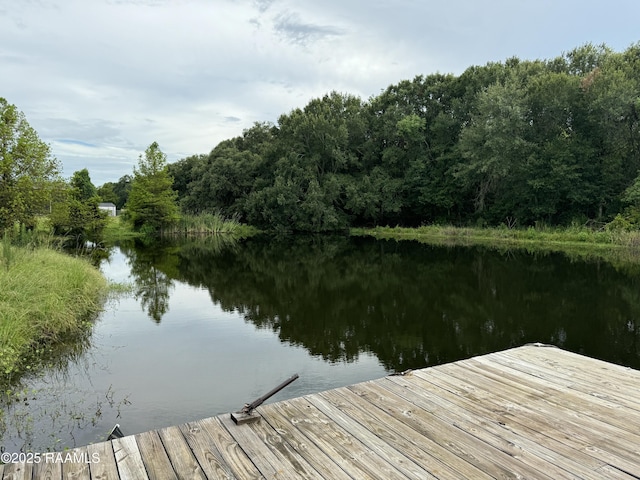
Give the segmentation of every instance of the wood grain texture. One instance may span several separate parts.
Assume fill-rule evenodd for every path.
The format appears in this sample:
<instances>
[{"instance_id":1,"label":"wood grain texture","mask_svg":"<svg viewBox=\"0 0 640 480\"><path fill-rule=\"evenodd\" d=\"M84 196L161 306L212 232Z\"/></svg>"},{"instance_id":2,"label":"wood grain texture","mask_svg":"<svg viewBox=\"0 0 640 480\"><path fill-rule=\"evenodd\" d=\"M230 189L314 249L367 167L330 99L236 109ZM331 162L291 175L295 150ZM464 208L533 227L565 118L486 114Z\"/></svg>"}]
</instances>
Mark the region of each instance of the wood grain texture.
<instances>
[{"instance_id":1,"label":"wood grain texture","mask_svg":"<svg viewBox=\"0 0 640 480\"><path fill-rule=\"evenodd\" d=\"M51 462L43 461L33 466L33 478L40 480L62 480L62 464L57 462ZM1 474L0 478L2 478Z\"/></svg>"},{"instance_id":2,"label":"wood grain texture","mask_svg":"<svg viewBox=\"0 0 640 480\"><path fill-rule=\"evenodd\" d=\"M62 453L66 460L62 464L62 470L63 478L73 480L90 479L90 472L88 460L87 447L81 447Z\"/></svg>"},{"instance_id":3,"label":"wood grain texture","mask_svg":"<svg viewBox=\"0 0 640 480\"><path fill-rule=\"evenodd\" d=\"M90 467L91 480L108 480L120 478L119 477L113 449L113 445L111 441L107 441L89 445L87 447L87 452L92 460Z\"/></svg>"},{"instance_id":4,"label":"wood grain texture","mask_svg":"<svg viewBox=\"0 0 640 480\"><path fill-rule=\"evenodd\" d=\"M150 431L135 435L135 438L149 479L154 480L177 480L178 478L169 459L159 435L158 431Z\"/></svg>"},{"instance_id":5,"label":"wood grain texture","mask_svg":"<svg viewBox=\"0 0 640 480\"><path fill-rule=\"evenodd\" d=\"M137 444L134 436L126 436L122 438L116 439L112 441L115 460L120 480L148 480L145 467Z\"/></svg>"},{"instance_id":6,"label":"wood grain texture","mask_svg":"<svg viewBox=\"0 0 640 480\"><path fill-rule=\"evenodd\" d=\"M640 372L550 347L525 346L442 365L257 407L258 422L237 426L227 414L71 450L79 461L38 465L20 464L0 465L0 478L16 480L47 479L117 480L122 479L318 479L425 479L436 478L627 479L640 477ZM94 453L101 461L92 462Z\"/></svg>"},{"instance_id":7,"label":"wood grain texture","mask_svg":"<svg viewBox=\"0 0 640 480\"><path fill-rule=\"evenodd\" d=\"M176 426L160 429L158 432L176 475L181 479L188 479L199 480L208 478L203 472L202 468L181 432L180 428Z\"/></svg>"},{"instance_id":8,"label":"wood grain texture","mask_svg":"<svg viewBox=\"0 0 640 480\"><path fill-rule=\"evenodd\" d=\"M31 480L33 473L33 464L29 463L12 463L4 465L2 480Z\"/></svg>"},{"instance_id":9,"label":"wood grain texture","mask_svg":"<svg viewBox=\"0 0 640 480\"><path fill-rule=\"evenodd\" d=\"M212 436L204 425L198 422L193 422L179 426L182 433L200 465L205 475L209 478L231 479L236 477L233 471L247 471L235 465L238 463L236 458L229 458L228 461L224 459L218 448L218 442ZM252 472L251 476L247 476L247 478L255 477ZM233 469L228 463L234 464Z\"/></svg>"}]
</instances>

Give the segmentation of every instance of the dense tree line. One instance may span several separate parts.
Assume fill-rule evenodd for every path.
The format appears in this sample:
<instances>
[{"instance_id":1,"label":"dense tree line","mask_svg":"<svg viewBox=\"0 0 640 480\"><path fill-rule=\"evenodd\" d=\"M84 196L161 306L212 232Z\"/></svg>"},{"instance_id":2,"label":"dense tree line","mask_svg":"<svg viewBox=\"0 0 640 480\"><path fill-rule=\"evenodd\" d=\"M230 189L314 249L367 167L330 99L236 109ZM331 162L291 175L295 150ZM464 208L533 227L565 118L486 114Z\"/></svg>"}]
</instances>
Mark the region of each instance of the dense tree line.
<instances>
[{"instance_id":1,"label":"dense tree line","mask_svg":"<svg viewBox=\"0 0 640 480\"><path fill-rule=\"evenodd\" d=\"M631 229L640 224L640 42L617 54L605 46L584 45L552 60L522 61L514 57L504 62L470 67L460 75L433 74L399 82L366 101L349 94L332 92L280 117L277 124L257 123L240 136L221 142L207 155L195 155L168 165L156 142L149 147L134 173L87 192L82 190L89 172L76 172L71 182L60 179L58 163L17 108L0 98L0 232L16 224L32 227L38 213L52 213L57 230L78 234L79 240L98 236L97 200L109 201L126 210L135 227L157 232L177 219L176 200L184 213L219 212L265 229L320 232L344 230L352 226L397 225L412 226L433 223L468 225L564 225L577 222Z\"/></svg>"},{"instance_id":2,"label":"dense tree line","mask_svg":"<svg viewBox=\"0 0 640 480\"><path fill-rule=\"evenodd\" d=\"M258 122L238 137L221 142L207 155L191 156L168 166L183 212L220 211L262 228L319 232L345 229L351 226L394 225L417 225L438 222L481 225L558 225L589 221L603 224L616 218L617 224L630 228L638 220L640 208L640 43L620 53L590 43L551 60L522 61L514 57L504 62L471 67L459 76L435 74L402 81L366 101L351 95L332 92L280 117L276 125Z\"/></svg>"}]
</instances>

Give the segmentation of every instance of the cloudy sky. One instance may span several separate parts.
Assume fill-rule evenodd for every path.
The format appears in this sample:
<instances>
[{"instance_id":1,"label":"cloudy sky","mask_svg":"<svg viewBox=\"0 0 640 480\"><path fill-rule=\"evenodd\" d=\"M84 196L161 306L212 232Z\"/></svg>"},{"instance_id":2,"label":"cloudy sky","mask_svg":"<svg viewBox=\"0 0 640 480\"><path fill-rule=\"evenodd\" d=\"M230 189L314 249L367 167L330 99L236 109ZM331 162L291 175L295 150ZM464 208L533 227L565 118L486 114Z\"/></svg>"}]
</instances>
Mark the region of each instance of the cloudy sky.
<instances>
[{"instance_id":1,"label":"cloudy sky","mask_svg":"<svg viewBox=\"0 0 640 480\"><path fill-rule=\"evenodd\" d=\"M0 97L17 106L62 163L64 178L87 167L96 186L131 173L140 154L155 140L171 161L209 151L222 140L236 136L257 121L277 121L278 116L333 90L369 98L401 80L435 72L461 74L467 67L516 56L522 59L549 59L589 42L622 51L640 40L640 1L634 0L164 0L0 0Z\"/></svg>"}]
</instances>

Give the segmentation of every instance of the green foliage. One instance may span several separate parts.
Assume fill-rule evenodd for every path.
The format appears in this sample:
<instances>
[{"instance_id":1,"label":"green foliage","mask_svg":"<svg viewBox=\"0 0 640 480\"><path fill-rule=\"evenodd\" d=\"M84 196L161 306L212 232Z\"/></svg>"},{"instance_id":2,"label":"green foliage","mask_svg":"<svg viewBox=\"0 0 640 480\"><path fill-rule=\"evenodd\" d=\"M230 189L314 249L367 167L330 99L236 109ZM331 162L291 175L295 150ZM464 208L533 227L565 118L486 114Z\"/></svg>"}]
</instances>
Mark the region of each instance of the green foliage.
<instances>
[{"instance_id":1,"label":"green foliage","mask_svg":"<svg viewBox=\"0 0 640 480\"><path fill-rule=\"evenodd\" d=\"M0 302L2 306L0 313L0 372L4 379L21 372L39 347L52 343L66 336L76 334L85 328L85 322L90 319L101 309L107 287L106 282L99 271L83 260L75 258L47 249L26 249L12 246L12 263L10 269L0 269Z\"/></svg>"},{"instance_id":2,"label":"green foliage","mask_svg":"<svg viewBox=\"0 0 640 480\"><path fill-rule=\"evenodd\" d=\"M129 194L131 190L133 178L129 175L123 175L113 187L115 193L117 197L117 201L115 202L117 209L122 209L126 203L128 199Z\"/></svg>"},{"instance_id":3,"label":"green foliage","mask_svg":"<svg viewBox=\"0 0 640 480\"><path fill-rule=\"evenodd\" d=\"M106 224L103 234L103 241L109 245L113 245L123 241L139 238L142 235L138 232L133 231L131 224L125 221L121 215L115 217L109 216L107 217Z\"/></svg>"},{"instance_id":4,"label":"green foliage","mask_svg":"<svg viewBox=\"0 0 640 480\"><path fill-rule=\"evenodd\" d=\"M503 62L470 67L460 76L434 74L401 81L366 102L349 95L332 92L280 117L277 125L257 124L239 137L222 142L207 156L188 157L172 168L184 212L219 211L265 229L320 232L343 229L352 226L396 224L410 226L439 222L467 225L568 225L577 217L604 224L626 209L633 193L630 189L640 165L640 43L618 54L603 46L587 44L552 60L523 61L513 57Z\"/></svg>"},{"instance_id":5,"label":"green foliage","mask_svg":"<svg viewBox=\"0 0 640 480\"><path fill-rule=\"evenodd\" d=\"M617 214L612 221L607 224L606 227L608 231L618 232L621 231L630 231L634 230L635 225L631 221L621 214Z\"/></svg>"},{"instance_id":6,"label":"green foliage","mask_svg":"<svg viewBox=\"0 0 640 480\"><path fill-rule=\"evenodd\" d=\"M5 231L3 235L2 242L2 259L7 271L8 271L10 267L14 260L14 251L11 244L11 240L8 231Z\"/></svg>"},{"instance_id":7,"label":"green foliage","mask_svg":"<svg viewBox=\"0 0 640 480\"><path fill-rule=\"evenodd\" d=\"M100 187L96 189L96 193L99 198L100 202L109 203L113 203L118 209L117 204L119 201L118 197L115 192L114 185L112 182L107 182Z\"/></svg>"},{"instance_id":8,"label":"green foliage","mask_svg":"<svg viewBox=\"0 0 640 480\"><path fill-rule=\"evenodd\" d=\"M97 190L92 183L87 168L74 173L67 189L58 188L57 202L52 203L50 218L55 233L66 238L68 245L77 248L82 247L87 241L96 244L103 243L103 232L107 223L107 213L99 209L100 198L97 194Z\"/></svg>"},{"instance_id":9,"label":"green foliage","mask_svg":"<svg viewBox=\"0 0 640 480\"><path fill-rule=\"evenodd\" d=\"M624 202L628 204L636 207L640 207L640 173L634 180L632 184L624 191L621 198Z\"/></svg>"},{"instance_id":10,"label":"green foliage","mask_svg":"<svg viewBox=\"0 0 640 480\"><path fill-rule=\"evenodd\" d=\"M70 182L71 187L75 190L73 195L80 201L86 201L97 195L97 190L91 181L88 170L86 168L79 171L74 172Z\"/></svg>"},{"instance_id":11,"label":"green foliage","mask_svg":"<svg viewBox=\"0 0 640 480\"><path fill-rule=\"evenodd\" d=\"M37 215L46 211L58 173L58 163L51 155L49 146L40 140L36 132L28 123L23 113L18 111L16 107L0 97L0 232L12 227L17 222L33 227Z\"/></svg>"},{"instance_id":12,"label":"green foliage","mask_svg":"<svg viewBox=\"0 0 640 480\"><path fill-rule=\"evenodd\" d=\"M470 67L460 76L435 74L402 81L367 101L335 91L279 117L277 124L257 123L240 136L221 142L207 155L195 155L170 165L155 142L142 155L133 175L94 189L86 169L75 173L70 183L75 193L67 193L67 186L55 181L56 166L47 149L13 106L2 103L4 150L0 172L0 230L19 222L31 227L36 214L51 209L55 225L73 233L81 227L72 221L73 217L90 226L94 222L92 200L97 196L129 211L124 214L135 230L149 235L173 228L179 217L177 205L189 216L213 211L264 230L322 232L342 231L352 226L398 225L417 226L438 221L459 225L568 225L578 217L604 226L619 214L633 226L640 202L636 178L640 162L640 43L619 54L602 45L587 44L549 61L510 58L504 62ZM27 175L13 174L26 165L38 167Z\"/></svg>"},{"instance_id":13,"label":"green foliage","mask_svg":"<svg viewBox=\"0 0 640 480\"><path fill-rule=\"evenodd\" d=\"M127 217L135 229L143 232L147 235L154 235L176 223L179 219L179 212L176 203L177 194L172 189L173 180L168 171L166 161L166 155L161 151L157 142L153 142L145 151L144 157L140 155L137 169L134 169L134 177L131 183L131 189L126 206Z\"/></svg>"},{"instance_id":14,"label":"green foliage","mask_svg":"<svg viewBox=\"0 0 640 480\"><path fill-rule=\"evenodd\" d=\"M363 236L367 235L382 239L415 240L438 245L488 245L495 248L502 246L510 246L540 251L578 252L588 256L613 258L617 255L629 253L628 249L621 247L635 247L640 238L638 232L627 229L628 222L621 217L617 218L603 229L594 229L575 224L570 227L551 227L544 226L521 228L508 228L505 224L498 228L476 227L456 227L448 225L432 225L415 228L393 227L378 227L371 229L352 229L352 235ZM640 261L637 252L631 251L633 258L628 259L635 263Z\"/></svg>"},{"instance_id":15,"label":"green foliage","mask_svg":"<svg viewBox=\"0 0 640 480\"><path fill-rule=\"evenodd\" d=\"M187 214L182 215L179 222L165 232L167 234L172 234L190 236L230 234L247 234L251 233L249 229L242 225L235 217L227 218L219 212L211 213L206 212L197 215Z\"/></svg>"}]
</instances>

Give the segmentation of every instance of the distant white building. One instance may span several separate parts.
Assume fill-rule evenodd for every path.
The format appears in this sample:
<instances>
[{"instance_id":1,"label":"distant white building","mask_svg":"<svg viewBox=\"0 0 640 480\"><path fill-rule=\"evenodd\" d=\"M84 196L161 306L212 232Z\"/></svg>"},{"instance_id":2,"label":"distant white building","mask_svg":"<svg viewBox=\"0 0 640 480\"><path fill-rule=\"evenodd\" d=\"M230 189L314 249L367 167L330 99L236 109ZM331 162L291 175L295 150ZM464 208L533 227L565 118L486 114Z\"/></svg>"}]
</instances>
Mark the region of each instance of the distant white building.
<instances>
[{"instance_id":1,"label":"distant white building","mask_svg":"<svg viewBox=\"0 0 640 480\"><path fill-rule=\"evenodd\" d=\"M110 202L106 203L99 203L99 209L107 211L109 216L116 216L116 205Z\"/></svg>"}]
</instances>

